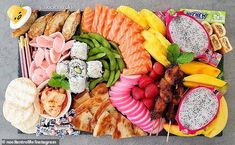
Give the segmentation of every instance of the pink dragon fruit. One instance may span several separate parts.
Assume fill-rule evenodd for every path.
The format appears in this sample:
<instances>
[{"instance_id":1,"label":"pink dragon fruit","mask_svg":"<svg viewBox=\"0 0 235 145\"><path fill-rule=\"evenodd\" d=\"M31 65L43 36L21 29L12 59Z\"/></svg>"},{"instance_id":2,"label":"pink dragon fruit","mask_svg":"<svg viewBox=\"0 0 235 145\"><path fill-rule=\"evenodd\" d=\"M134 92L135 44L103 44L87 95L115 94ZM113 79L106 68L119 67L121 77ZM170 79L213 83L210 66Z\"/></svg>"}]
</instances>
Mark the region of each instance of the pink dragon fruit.
<instances>
[{"instance_id":1,"label":"pink dragon fruit","mask_svg":"<svg viewBox=\"0 0 235 145\"><path fill-rule=\"evenodd\" d=\"M168 39L173 43L177 43L180 47L181 51L188 52L192 52L194 53L196 58L200 57L207 49L211 49L210 41L209 36L203 25L194 18L185 14L184 13L183 11L177 12L173 15L171 15L169 11L165 13L166 15L167 35Z\"/></svg>"},{"instance_id":2,"label":"pink dragon fruit","mask_svg":"<svg viewBox=\"0 0 235 145\"><path fill-rule=\"evenodd\" d=\"M220 100L222 94L220 92L213 88L203 87L197 87L188 91L184 96L180 103L176 116L176 120L179 126L181 131L187 134L194 134L199 130L201 130L205 128L215 119L217 115L219 110Z\"/></svg>"}]
</instances>

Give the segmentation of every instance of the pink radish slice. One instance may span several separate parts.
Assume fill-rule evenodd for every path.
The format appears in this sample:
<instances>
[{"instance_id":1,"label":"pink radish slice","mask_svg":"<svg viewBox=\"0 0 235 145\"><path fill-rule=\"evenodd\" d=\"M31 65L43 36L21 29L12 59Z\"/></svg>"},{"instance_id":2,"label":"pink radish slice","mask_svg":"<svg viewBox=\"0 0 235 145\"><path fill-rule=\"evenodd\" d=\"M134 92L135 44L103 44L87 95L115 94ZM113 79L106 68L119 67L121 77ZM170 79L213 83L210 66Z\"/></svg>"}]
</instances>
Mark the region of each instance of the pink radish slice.
<instances>
[{"instance_id":1,"label":"pink radish slice","mask_svg":"<svg viewBox=\"0 0 235 145\"><path fill-rule=\"evenodd\" d=\"M56 32L48 36L54 39L57 38L57 37L63 39L61 40L65 40L65 39L61 32Z\"/></svg>"},{"instance_id":2,"label":"pink radish slice","mask_svg":"<svg viewBox=\"0 0 235 145\"><path fill-rule=\"evenodd\" d=\"M35 55L35 59L34 60L36 64L36 66L39 66L37 67L41 66L43 59L44 61L45 55L44 50L41 48L39 48L36 53Z\"/></svg>"},{"instance_id":3,"label":"pink radish slice","mask_svg":"<svg viewBox=\"0 0 235 145\"><path fill-rule=\"evenodd\" d=\"M120 88L116 86L112 86L111 89L111 91L115 92L128 91L130 92L131 90L132 89L128 88L123 89L125 88Z\"/></svg>"},{"instance_id":4,"label":"pink radish slice","mask_svg":"<svg viewBox=\"0 0 235 145\"><path fill-rule=\"evenodd\" d=\"M148 121L151 121L149 120L151 116L149 111L147 109L146 113L147 114L145 114L141 117L139 119L135 120L135 124L140 125L141 124L143 124Z\"/></svg>"},{"instance_id":5,"label":"pink radish slice","mask_svg":"<svg viewBox=\"0 0 235 145\"><path fill-rule=\"evenodd\" d=\"M141 102L140 103L140 104L137 109L132 112L133 113L128 114L128 116L135 116L141 113L143 109L144 110L146 108L144 104Z\"/></svg>"},{"instance_id":6,"label":"pink radish slice","mask_svg":"<svg viewBox=\"0 0 235 145\"><path fill-rule=\"evenodd\" d=\"M110 97L110 99L112 99L114 101L120 101L118 102L124 101L130 98L130 95L124 95L126 96L116 97Z\"/></svg>"},{"instance_id":7,"label":"pink radish slice","mask_svg":"<svg viewBox=\"0 0 235 145\"><path fill-rule=\"evenodd\" d=\"M144 116L148 111L146 108L142 110L141 113L135 116L128 115L127 117L134 123L137 124L135 123L144 117Z\"/></svg>"},{"instance_id":8,"label":"pink radish slice","mask_svg":"<svg viewBox=\"0 0 235 145\"><path fill-rule=\"evenodd\" d=\"M131 89L135 86L133 85L132 85L118 81L119 82L116 82L114 86L119 88L122 89Z\"/></svg>"},{"instance_id":9,"label":"pink radish slice","mask_svg":"<svg viewBox=\"0 0 235 145\"><path fill-rule=\"evenodd\" d=\"M58 37L56 37L53 42L53 48L55 52L60 53L63 51L63 48L65 44L65 40L62 39Z\"/></svg>"},{"instance_id":10,"label":"pink radish slice","mask_svg":"<svg viewBox=\"0 0 235 145\"><path fill-rule=\"evenodd\" d=\"M45 58L48 63L50 64L54 63L51 61L50 55L50 52L47 48L45 51Z\"/></svg>"},{"instance_id":11,"label":"pink radish slice","mask_svg":"<svg viewBox=\"0 0 235 145\"><path fill-rule=\"evenodd\" d=\"M50 58L52 62L53 63L57 63L59 60L61 56L61 53L56 53L52 48L50 51Z\"/></svg>"},{"instance_id":12,"label":"pink radish slice","mask_svg":"<svg viewBox=\"0 0 235 145\"><path fill-rule=\"evenodd\" d=\"M117 92L109 91L109 95L112 97L119 97L123 96L128 95L131 93L127 91L123 92L125 91L119 92Z\"/></svg>"},{"instance_id":13,"label":"pink radish slice","mask_svg":"<svg viewBox=\"0 0 235 145\"><path fill-rule=\"evenodd\" d=\"M45 40L45 37L40 36L36 38L36 42L40 47L51 48L52 48L52 43L53 45L52 41L50 41L46 38Z\"/></svg>"},{"instance_id":14,"label":"pink radish slice","mask_svg":"<svg viewBox=\"0 0 235 145\"><path fill-rule=\"evenodd\" d=\"M119 109L123 114L127 115L135 109L138 108L139 102L134 99L130 102L130 103L124 106L120 106Z\"/></svg>"},{"instance_id":15,"label":"pink radish slice","mask_svg":"<svg viewBox=\"0 0 235 145\"><path fill-rule=\"evenodd\" d=\"M141 76L142 75L136 75L126 76L122 74L121 75L120 79L121 77L121 81L126 82L127 82L133 85L137 85L139 80Z\"/></svg>"},{"instance_id":16,"label":"pink radish slice","mask_svg":"<svg viewBox=\"0 0 235 145\"><path fill-rule=\"evenodd\" d=\"M59 62L60 62L69 58L71 53L70 51L68 52L60 58Z\"/></svg>"},{"instance_id":17,"label":"pink radish slice","mask_svg":"<svg viewBox=\"0 0 235 145\"><path fill-rule=\"evenodd\" d=\"M50 64L46 70L47 77L51 78L51 74L56 70L56 65L55 64L51 64L51 66Z\"/></svg>"},{"instance_id":18,"label":"pink radish slice","mask_svg":"<svg viewBox=\"0 0 235 145\"><path fill-rule=\"evenodd\" d=\"M123 106L130 103L132 100L132 98L130 97L128 98L124 101L122 101L112 100L112 97L110 97L110 99L113 105L114 106L118 108L121 106Z\"/></svg>"},{"instance_id":19,"label":"pink radish slice","mask_svg":"<svg viewBox=\"0 0 235 145\"><path fill-rule=\"evenodd\" d=\"M71 40L67 42L66 42L63 48L62 52L63 56L65 52L71 49L75 41L76 40Z\"/></svg>"},{"instance_id":20,"label":"pink radish slice","mask_svg":"<svg viewBox=\"0 0 235 145\"><path fill-rule=\"evenodd\" d=\"M48 78L46 72L40 68L37 68L34 72L34 73L32 77L32 81L37 85L39 85L40 84Z\"/></svg>"},{"instance_id":21,"label":"pink radish slice","mask_svg":"<svg viewBox=\"0 0 235 145\"><path fill-rule=\"evenodd\" d=\"M48 68L49 64L46 60L43 60L42 64L39 66L44 70L46 70Z\"/></svg>"},{"instance_id":22,"label":"pink radish slice","mask_svg":"<svg viewBox=\"0 0 235 145\"><path fill-rule=\"evenodd\" d=\"M34 71L37 67L34 61L33 60L30 66L29 73L29 77L32 78Z\"/></svg>"}]
</instances>

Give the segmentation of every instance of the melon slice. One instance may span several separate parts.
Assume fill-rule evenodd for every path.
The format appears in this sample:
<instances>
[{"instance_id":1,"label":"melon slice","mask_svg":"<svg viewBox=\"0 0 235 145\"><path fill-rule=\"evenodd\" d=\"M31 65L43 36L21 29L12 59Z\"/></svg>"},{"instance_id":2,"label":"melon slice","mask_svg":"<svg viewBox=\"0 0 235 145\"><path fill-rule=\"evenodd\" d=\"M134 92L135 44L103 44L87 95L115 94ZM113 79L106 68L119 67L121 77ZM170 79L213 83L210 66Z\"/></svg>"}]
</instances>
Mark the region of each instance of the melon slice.
<instances>
[{"instance_id":1,"label":"melon slice","mask_svg":"<svg viewBox=\"0 0 235 145\"><path fill-rule=\"evenodd\" d=\"M181 101L177 112L176 119L177 122L181 131L187 134L194 134L198 131L206 128L216 117L218 113L220 103L221 93L215 89L214 88L202 87L197 87L192 89L191 89L186 93Z\"/></svg>"}]
</instances>

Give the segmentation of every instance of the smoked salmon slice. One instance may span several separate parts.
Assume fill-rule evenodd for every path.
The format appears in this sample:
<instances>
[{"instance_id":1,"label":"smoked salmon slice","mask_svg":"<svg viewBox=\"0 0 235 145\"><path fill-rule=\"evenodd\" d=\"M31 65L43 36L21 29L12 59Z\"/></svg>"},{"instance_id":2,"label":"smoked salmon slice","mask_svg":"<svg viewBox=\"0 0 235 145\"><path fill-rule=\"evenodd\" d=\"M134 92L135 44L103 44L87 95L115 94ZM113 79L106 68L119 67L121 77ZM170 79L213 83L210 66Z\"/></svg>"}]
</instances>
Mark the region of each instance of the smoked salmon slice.
<instances>
[{"instance_id":1,"label":"smoked salmon slice","mask_svg":"<svg viewBox=\"0 0 235 145\"><path fill-rule=\"evenodd\" d=\"M124 52L122 52L122 56L125 58L129 56L129 55L133 55L132 54L137 52L140 51L145 50L145 49L142 43L138 43L136 44L131 46L127 48L126 48Z\"/></svg>"},{"instance_id":2,"label":"smoked salmon slice","mask_svg":"<svg viewBox=\"0 0 235 145\"><path fill-rule=\"evenodd\" d=\"M93 23L94 14L94 10L92 8L88 7L86 7L83 13L82 20L81 25L82 23L82 31L87 32L91 32L92 23Z\"/></svg>"},{"instance_id":3,"label":"smoked salmon slice","mask_svg":"<svg viewBox=\"0 0 235 145\"><path fill-rule=\"evenodd\" d=\"M91 29L91 31L96 33L97 31L97 26L100 19L100 15L102 10L102 5L100 4L96 4L95 8L94 17Z\"/></svg>"},{"instance_id":4,"label":"smoked salmon slice","mask_svg":"<svg viewBox=\"0 0 235 145\"><path fill-rule=\"evenodd\" d=\"M127 65L130 64L136 63L134 62L137 61L139 59L143 58L147 60L148 58L149 60L149 55L147 51L143 50L144 51L137 52L125 58L124 59L124 60Z\"/></svg>"},{"instance_id":5,"label":"smoked salmon slice","mask_svg":"<svg viewBox=\"0 0 235 145\"><path fill-rule=\"evenodd\" d=\"M114 40L114 38L117 34L123 21L126 17L124 14L120 13L118 13L115 17L113 21L112 26L109 32L107 39L112 40Z\"/></svg>"},{"instance_id":6,"label":"smoked salmon slice","mask_svg":"<svg viewBox=\"0 0 235 145\"><path fill-rule=\"evenodd\" d=\"M104 29L104 25L107 15L107 14L109 10L110 9L106 6L103 6L102 9L101 13L99 17L99 21L97 27L97 31L96 32L101 35L102 35L103 29Z\"/></svg>"},{"instance_id":7,"label":"smoked salmon slice","mask_svg":"<svg viewBox=\"0 0 235 145\"><path fill-rule=\"evenodd\" d=\"M119 30L116 36L115 36L113 41L119 44L120 44L120 41L123 35L125 35L126 31L129 29L133 22L132 20L127 17L126 17L121 25Z\"/></svg>"},{"instance_id":8,"label":"smoked salmon slice","mask_svg":"<svg viewBox=\"0 0 235 145\"><path fill-rule=\"evenodd\" d=\"M123 37L121 38L120 43L121 44L127 40L128 40L132 37L130 36L133 36L138 33L139 33L144 29L142 27L135 23L133 23Z\"/></svg>"},{"instance_id":9,"label":"smoked salmon slice","mask_svg":"<svg viewBox=\"0 0 235 145\"><path fill-rule=\"evenodd\" d=\"M107 37L112 26L113 21L117 13L118 12L114 9L109 9L107 15L104 25L104 28L102 33L103 35L103 37L107 38Z\"/></svg>"},{"instance_id":10,"label":"smoked salmon slice","mask_svg":"<svg viewBox=\"0 0 235 145\"><path fill-rule=\"evenodd\" d=\"M123 72L124 75L137 75L144 74L148 73L148 68L145 66L141 67L136 67L129 69L124 69Z\"/></svg>"}]
</instances>

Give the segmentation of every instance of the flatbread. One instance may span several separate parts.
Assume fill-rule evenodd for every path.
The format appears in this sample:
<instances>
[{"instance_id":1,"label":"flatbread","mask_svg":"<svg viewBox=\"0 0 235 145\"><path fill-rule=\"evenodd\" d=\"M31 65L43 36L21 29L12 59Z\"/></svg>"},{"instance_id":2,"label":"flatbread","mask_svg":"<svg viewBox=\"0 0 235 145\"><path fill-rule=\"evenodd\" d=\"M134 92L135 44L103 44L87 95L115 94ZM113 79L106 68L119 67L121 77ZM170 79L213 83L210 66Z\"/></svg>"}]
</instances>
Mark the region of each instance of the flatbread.
<instances>
[{"instance_id":1,"label":"flatbread","mask_svg":"<svg viewBox=\"0 0 235 145\"><path fill-rule=\"evenodd\" d=\"M21 107L26 108L30 107L33 103L35 99L37 94L37 90L35 85L30 79L24 78L18 78L13 80L12 80L8 86L6 90L5 97L6 100L11 103Z\"/></svg>"},{"instance_id":2,"label":"flatbread","mask_svg":"<svg viewBox=\"0 0 235 145\"><path fill-rule=\"evenodd\" d=\"M91 113L88 109L84 108L84 110L82 110L76 114L77 115L73 118L72 123L73 124L75 129L83 131L90 132L91 134L92 130L90 126L90 122L92 118L93 117Z\"/></svg>"}]
</instances>

